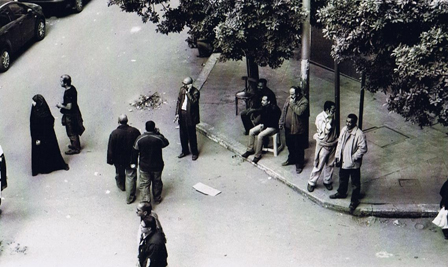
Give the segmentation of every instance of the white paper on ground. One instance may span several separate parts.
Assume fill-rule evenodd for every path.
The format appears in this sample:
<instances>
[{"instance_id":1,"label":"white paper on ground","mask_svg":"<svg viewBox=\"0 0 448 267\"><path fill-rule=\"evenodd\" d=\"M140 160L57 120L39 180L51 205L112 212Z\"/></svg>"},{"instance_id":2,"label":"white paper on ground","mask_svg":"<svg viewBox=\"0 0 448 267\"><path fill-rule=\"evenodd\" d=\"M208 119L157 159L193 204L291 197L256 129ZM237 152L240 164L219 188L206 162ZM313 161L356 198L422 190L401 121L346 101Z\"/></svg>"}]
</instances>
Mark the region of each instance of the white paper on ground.
<instances>
[{"instance_id":1,"label":"white paper on ground","mask_svg":"<svg viewBox=\"0 0 448 267\"><path fill-rule=\"evenodd\" d=\"M215 196L221 193L222 192L211 187L201 183L198 183L193 186L193 188L194 188L198 191L205 194L212 196Z\"/></svg>"}]
</instances>

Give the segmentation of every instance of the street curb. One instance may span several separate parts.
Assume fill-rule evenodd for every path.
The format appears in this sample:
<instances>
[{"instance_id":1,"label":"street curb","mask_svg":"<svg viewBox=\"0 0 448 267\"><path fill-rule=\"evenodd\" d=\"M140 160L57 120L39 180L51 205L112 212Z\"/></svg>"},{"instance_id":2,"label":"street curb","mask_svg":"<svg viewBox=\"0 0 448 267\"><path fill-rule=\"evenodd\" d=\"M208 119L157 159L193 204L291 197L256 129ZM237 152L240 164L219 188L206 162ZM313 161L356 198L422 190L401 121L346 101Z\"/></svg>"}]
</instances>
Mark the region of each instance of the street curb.
<instances>
[{"instance_id":1,"label":"street curb","mask_svg":"<svg viewBox=\"0 0 448 267\"><path fill-rule=\"evenodd\" d=\"M201 90L207 80L210 73L213 69L216 63L219 59L220 57L220 53L213 53L208 59L204 66L204 67L199 75L194 82L194 86L200 90Z\"/></svg>"},{"instance_id":2,"label":"street curb","mask_svg":"<svg viewBox=\"0 0 448 267\"><path fill-rule=\"evenodd\" d=\"M439 210L439 204L400 204L396 205L392 204L363 204L362 202L354 212L353 215L358 216L368 216L383 217L404 218L436 217ZM327 195L317 192L309 193L306 188L306 184L299 186L288 180L277 172L262 163L255 164L249 159L244 159L263 171L271 177L281 182L308 199L322 207L342 213L349 213L349 209L346 201L342 200L330 200ZM206 137L222 146L235 154L240 155L246 151L246 147L242 144L232 139L218 131L212 126L206 123L201 122L196 127L197 131ZM195 87L201 89L207 80L209 75L219 58L220 54L215 52L208 60L205 64L203 69L196 80Z\"/></svg>"},{"instance_id":3,"label":"street curb","mask_svg":"<svg viewBox=\"0 0 448 267\"><path fill-rule=\"evenodd\" d=\"M361 204L352 215L361 216L390 217L397 218L409 218L434 217L438 215L439 206L435 204L403 204L399 205L387 204L379 205L365 204ZM244 159L263 171L271 177L281 182L310 200L322 207L342 213L349 213L349 207L341 204L347 201L337 200L331 200L323 197L316 193L310 194L305 187L299 186L289 181L278 173L262 163L255 164L249 159ZM197 131L206 137L222 146L230 151L240 155L246 150L244 145L229 138L220 132L216 131L214 127L206 123L201 123L196 126Z\"/></svg>"}]
</instances>

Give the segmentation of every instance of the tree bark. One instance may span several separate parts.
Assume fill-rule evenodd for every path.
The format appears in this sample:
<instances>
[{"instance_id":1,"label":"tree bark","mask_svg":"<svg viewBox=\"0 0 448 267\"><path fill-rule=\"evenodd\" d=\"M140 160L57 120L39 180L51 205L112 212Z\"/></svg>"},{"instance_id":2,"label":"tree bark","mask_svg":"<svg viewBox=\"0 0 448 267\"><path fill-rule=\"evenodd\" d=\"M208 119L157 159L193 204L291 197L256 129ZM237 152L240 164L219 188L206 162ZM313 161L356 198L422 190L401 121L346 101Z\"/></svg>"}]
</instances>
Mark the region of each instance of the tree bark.
<instances>
[{"instance_id":1,"label":"tree bark","mask_svg":"<svg viewBox=\"0 0 448 267\"><path fill-rule=\"evenodd\" d=\"M248 56L246 56L247 78L248 76L248 91L251 92L255 91L256 89L257 83L255 82L251 82L251 80L254 81L258 81L259 79L259 70L258 65L259 64L255 63L254 57Z\"/></svg>"}]
</instances>

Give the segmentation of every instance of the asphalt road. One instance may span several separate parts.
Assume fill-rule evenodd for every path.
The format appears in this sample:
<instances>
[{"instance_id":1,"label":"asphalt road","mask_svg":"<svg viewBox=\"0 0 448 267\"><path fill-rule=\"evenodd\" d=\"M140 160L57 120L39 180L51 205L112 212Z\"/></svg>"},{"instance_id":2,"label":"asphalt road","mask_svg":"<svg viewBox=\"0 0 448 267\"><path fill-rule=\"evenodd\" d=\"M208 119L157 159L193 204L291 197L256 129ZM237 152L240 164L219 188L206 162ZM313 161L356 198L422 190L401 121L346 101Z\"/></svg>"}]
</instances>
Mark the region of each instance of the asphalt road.
<instances>
[{"instance_id":1,"label":"asphalt road","mask_svg":"<svg viewBox=\"0 0 448 267\"><path fill-rule=\"evenodd\" d=\"M199 135L200 158L194 162L189 158L179 159L180 147L177 130L173 122L175 101L180 83L185 76L197 77L205 60L196 57L198 51L187 48L185 33L167 36L155 33L153 24L144 25L137 16L121 12L116 6L108 8L106 1L94 0L87 4L83 13L51 18L47 22L47 36L43 41L32 45L14 61L9 71L0 75L0 141L8 161L9 186L3 193L0 220L0 267L19 266L135 266L136 260L138 219L135 213L135 205L126 205L124 193L115 187L114 168L106 164L106 150L109 133L117 126L117 115L127 112L131 124L143 130L145 120L153 119L171 143L164 151L166 167L163 173L164 189L164 201L155 207L167 236L170 266L438 266L445 266L447 258L444 254L448 243L428 219L403 220L353 217L321 208L223 148ZM70 167L70 171L59 171L46 175L31 176L30 156L29 117L32 95L39 93L45 96L56 119L55 128L61 149L65 151L68 140L60 123L60 114L55 105L62 100L63 91L59 84L59 76L65 73L70 74L79 94L79 104L85 120L86 132L81 138L83 149L81 155L64 156ZM157 92L164 98L164 104L157 110L136 110L128 104L140 95ZM191 187L199 181L223 192L215 197L203 195Z\"/></svg>"}]
</instances>

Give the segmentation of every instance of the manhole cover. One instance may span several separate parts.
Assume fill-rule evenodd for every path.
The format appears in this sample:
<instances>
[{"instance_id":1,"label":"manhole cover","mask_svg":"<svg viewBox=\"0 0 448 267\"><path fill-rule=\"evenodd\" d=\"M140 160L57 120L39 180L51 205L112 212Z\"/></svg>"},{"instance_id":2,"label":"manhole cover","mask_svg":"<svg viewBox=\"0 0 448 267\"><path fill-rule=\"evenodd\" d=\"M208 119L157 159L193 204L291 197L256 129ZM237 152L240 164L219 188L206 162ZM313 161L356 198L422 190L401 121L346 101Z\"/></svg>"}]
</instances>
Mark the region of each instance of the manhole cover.
<instances>
[{"instance_id":1,"label":"manhole cover","mask_svg":"<svg viewBox=\"0 0 448 267\"><path fill-rule=\"evenodd\" d=\"M419 181L416 179L399 179L399 183L401 187L414 187L419 185Z\"/></svg>"},{"instance_id":2,"label":"manhole cover","mask_svg":"<svg viewBox=\"0 0 448 267\"><path fill-rule=\"evenodd\" d=\"M376 145L377 145L382 148L386 147L390 145L399 143L404 141L409 137L394 130L386 126L382 126L380 127L375 127L365 130L366 135L368 140Z\"/></svg>"}]
</instances>

